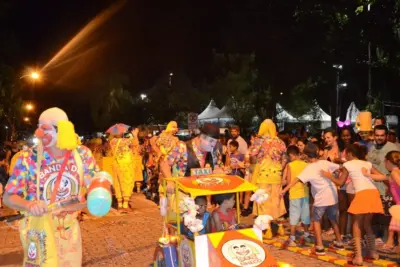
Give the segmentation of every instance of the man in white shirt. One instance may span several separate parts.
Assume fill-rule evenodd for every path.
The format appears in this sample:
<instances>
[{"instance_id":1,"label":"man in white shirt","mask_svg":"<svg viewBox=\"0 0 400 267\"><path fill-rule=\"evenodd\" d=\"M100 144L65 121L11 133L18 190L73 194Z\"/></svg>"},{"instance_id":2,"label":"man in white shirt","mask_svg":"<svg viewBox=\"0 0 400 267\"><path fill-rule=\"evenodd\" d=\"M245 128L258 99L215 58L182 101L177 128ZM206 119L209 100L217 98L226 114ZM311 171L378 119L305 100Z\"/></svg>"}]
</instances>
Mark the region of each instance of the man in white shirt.
<instances>
[{"instance_id":1,"label":"man in white shirt","mask_svg":"<svg viewBox=\"0 0 400 267\"><path fill-rule=\"evenodd\" d=\"M233 125L235 126L231 126L230 131L231 136L232 138L228 140L227 145L228 148L229 146L229 145L232 140L236 140L238 142L239 146L238 150L240 154L246 155L247 153L248 147L247 143L240 135L240 130L239 126Z\"/></svg>"}]
</instances>

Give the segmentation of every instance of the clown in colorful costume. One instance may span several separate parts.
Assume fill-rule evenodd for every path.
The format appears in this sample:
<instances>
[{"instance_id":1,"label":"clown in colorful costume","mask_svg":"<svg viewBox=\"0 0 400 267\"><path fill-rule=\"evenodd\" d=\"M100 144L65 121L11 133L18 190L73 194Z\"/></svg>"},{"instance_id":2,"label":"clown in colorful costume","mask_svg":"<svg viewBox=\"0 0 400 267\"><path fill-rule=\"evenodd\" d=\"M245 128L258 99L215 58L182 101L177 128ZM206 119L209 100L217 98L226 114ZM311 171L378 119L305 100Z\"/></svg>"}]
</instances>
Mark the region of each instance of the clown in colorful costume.
<instances>
[{"instance_id":1,"label":"clown in colorful costume","mask_svg":"<svg viewBox=\"0 0 400 267\"><path fill-rule=\"evenodd\" d=\"M122 209L125 210L129 208L129 201L132 194L133 189L134 185L134 164L132 148L133 148L133 140L130 138L124 138L121 136L112 139L110 143L111 150L113 154L113 161L112 165L114 174L113 177L114 180L113 183L118 204L118 209Z\"/></svg>"},{"instance_id":2,"label":"clown in colorful costume","mask_svg":"<svg viewBox=\"0 0 400 267\"><path fill-rule=\"evenodd\" d=\"M67 207L54 213L48 213L49 204L68 199L74 196L81 196L83 187L88 186L95 172L95 161L89 149L83 146L78 146L73 127L64 111L57 108L52 108L43 112L39 119L39 128L36 132L36 136L41 140L36 151L24 151L17 160L11 176L6 187L4 199L6 205L25 214L25 218L20 222L20 233L25 255L24 260L24 266L82 266L82 249L80 227L76 218L79 211L86 206L86 202L82 202L74 206Z\"/></svg>"},{"instance_id":3,"label":"clown in colorful costume","mask_svg":"<svg viewBox=\"0 0 400 267\"><path fill-rule=\"evenodd\" d=\"M266 119L260 126L258 136L249 150L249 154L257 159L257 163L252 178L252 183L261 189L265 189L269 197L267 201L261 204L255 203L253 211L254 215L262 215L267 214L276 219L280 217L286 213L284 202L280 195L282 184L282 170L286 163L286 156L285 158L286 147L283 141L278 138L276 132L276 127L272 120Z\"/></svg>"},{"instance_id":4,"label":"clown in colorful costume","mask_svg":"<svg viewBox=\"0 0 400 267\"><path fill-rule=\"evenodd\" d=\"M142 152L138 137L139 132L139 128L135 128L131 133L132 145L133 165L134 169L133 172L133 176L136 187L138 193L140 192L141 184L143 180L143 169L144 169L142 161L143 161Z\"/></svg>"},{"instance_id":5,"label":"clown in colorful costume","mask_svg":"<svg viewBox=\"0 0 400 267\"><path fill-rule=\"evenodd\" d=\"M172 121L168 123L166 130L163 131L159 136L156 141L156 144L159 150L159 156L161 160L165 160L167 156L177 145L179 141L178 137L173 136L178 132L178 126L176 122Z\"/></svg>"},{"instance_id":6,"label":"clown in colorful costume","mask_svg":"<svg viewBox=\"0 0 400 267\"><path fill-rule=\"evenodd\" d=\"M160 171L163 177L176 177L191 176L191 169L211 167L213 170L216 161L213 157L213 151L217 144L219 136L219 127L206 122L201 130L201 135L186 142L177 142L176 146L170 151L166 157L166 160L160 161ZM176 212L174 183L168 182L166 190L170 214L167 216L172 219L174 215L173 213ZM160 193L164 193L164 188L160 188ZM177 198L179 199L182 197L178 195Z\"/></svg>"}]
</instances>

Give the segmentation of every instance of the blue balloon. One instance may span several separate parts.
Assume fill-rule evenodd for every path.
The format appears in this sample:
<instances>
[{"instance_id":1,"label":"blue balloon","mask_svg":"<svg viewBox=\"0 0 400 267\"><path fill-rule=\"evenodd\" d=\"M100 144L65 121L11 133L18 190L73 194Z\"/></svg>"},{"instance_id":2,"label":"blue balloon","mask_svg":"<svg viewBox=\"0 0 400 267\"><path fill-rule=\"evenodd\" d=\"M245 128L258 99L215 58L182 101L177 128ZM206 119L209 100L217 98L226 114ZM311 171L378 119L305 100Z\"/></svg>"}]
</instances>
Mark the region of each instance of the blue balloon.
<instances>
[{"instance_id":1,"label":"blue balloon","mask_svg":"<svg viewBox=\"0 0 400 267\"><path fill-rule=\"evenodd\" d=\"M112 197L110 193L110 192L103 188L96 188L89 193L87 199L87 206L90 213L95 216L100 217L105 216L110 210L112 201Z\"/></svg>"}]
</instances>

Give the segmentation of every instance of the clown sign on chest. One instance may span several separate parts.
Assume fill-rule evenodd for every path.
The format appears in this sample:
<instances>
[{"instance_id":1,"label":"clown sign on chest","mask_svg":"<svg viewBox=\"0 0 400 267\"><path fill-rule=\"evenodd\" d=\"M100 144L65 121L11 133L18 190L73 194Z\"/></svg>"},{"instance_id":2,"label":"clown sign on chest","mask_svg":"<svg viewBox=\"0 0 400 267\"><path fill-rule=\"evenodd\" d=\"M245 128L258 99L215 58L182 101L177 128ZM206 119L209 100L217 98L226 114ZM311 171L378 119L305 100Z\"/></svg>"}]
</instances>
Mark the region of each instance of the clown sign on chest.
<instances>
[{"instance_id":1,"label":"clown sign on chest","mask_svg":"<svg viewBox=\"0 0 400 267\"><path fill-rule=\"evenodd\" d=\"M72 164L68 164L62 174L60 184L58 190L57 189L56 201L62 200L78 194L79 190L79 174L77 166ZM61 169L61 164L57 163L46 166L40 173L40 178L43 184L43 196L45 201L49 202L56 183L57 178Z\"/></svg>"}]
</instances>

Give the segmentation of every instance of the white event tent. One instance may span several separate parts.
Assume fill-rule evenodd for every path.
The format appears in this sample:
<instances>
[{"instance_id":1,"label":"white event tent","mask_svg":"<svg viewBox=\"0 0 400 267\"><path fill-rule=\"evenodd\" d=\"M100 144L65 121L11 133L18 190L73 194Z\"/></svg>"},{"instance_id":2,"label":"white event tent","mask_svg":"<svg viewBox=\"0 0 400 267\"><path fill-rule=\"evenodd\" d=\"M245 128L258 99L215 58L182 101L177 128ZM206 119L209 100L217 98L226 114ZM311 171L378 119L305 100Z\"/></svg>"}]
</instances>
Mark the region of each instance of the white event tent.
<instances>
[{"instance_id":1,"label":"white event tent","mask_svg":"<svg viewBox=\"0 0 400 267\"><path fill-rule=\"evenodd\" d=\"M219 119L216 116L221 110L217 107L214 100L212 99L206 109L198 115L198 120L201 121L205 122L206 121L214 121Z\"/></svg>"}]
</instances>

